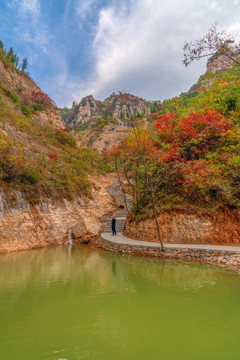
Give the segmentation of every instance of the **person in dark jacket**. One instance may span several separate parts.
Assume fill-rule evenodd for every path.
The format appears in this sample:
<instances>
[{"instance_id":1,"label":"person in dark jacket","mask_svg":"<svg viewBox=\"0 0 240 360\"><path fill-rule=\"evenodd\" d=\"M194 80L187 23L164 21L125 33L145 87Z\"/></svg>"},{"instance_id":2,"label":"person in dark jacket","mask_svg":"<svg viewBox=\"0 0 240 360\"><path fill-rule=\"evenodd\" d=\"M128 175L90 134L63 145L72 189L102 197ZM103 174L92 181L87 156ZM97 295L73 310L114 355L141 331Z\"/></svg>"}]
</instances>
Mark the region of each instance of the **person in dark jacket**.
<instances>
[{"instance_id":1,"label":"person in dark jacket","mask_svg":"<svg viewBox=\"0 0 240 360\"><path fill-rule=\"evenodd\" d=\"M112 231L112 235L117 235L116 230L116 220L113 214L111 224Z\"/></svg>"}]
</instances>

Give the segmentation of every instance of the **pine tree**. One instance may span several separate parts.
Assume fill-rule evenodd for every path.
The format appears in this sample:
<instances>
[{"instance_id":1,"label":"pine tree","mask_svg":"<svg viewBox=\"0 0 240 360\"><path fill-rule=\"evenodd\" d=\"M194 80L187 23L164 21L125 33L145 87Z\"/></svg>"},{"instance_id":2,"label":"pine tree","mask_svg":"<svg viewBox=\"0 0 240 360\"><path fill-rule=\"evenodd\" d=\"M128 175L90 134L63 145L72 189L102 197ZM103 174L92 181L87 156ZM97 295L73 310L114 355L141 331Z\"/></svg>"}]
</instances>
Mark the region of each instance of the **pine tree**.
<instances>
[{"instance_id":1,"label":"pine tree","mask_svg":"<svg viewBox=\"0 0 240 360\"><path fill-rule=\"evenodd\" d=\"M24 58L20 67L21 71L25 72L25 69L26 71L28 64L28 62L27 58Z\"/></svg>"}]
</instances>

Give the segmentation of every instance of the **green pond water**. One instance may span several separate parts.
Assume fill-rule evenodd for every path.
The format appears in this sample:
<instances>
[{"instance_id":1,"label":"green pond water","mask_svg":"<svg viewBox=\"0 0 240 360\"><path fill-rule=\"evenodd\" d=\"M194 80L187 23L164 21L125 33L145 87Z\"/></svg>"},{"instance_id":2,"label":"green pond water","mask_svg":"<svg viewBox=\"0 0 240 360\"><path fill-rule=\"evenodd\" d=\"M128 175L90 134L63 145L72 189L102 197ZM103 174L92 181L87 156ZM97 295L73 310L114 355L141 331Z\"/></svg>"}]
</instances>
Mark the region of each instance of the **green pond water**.
<instances>
[{"instance_id":1,"label":"green pond water","mask_svg":"<svg viewBox=\"0 0 240 360\"><path fill-rule=\"evenodd\" d=\"M83 246L74 246L71 251L65 246L62 247L24 252L0 256L0 360L36 360L40 359L59 360L91 359L98 360L130 359L197 360L240 360L240 275L220 268L198 264L163 261L158 259L120 256Z\"/></svg>"}]
</instances>

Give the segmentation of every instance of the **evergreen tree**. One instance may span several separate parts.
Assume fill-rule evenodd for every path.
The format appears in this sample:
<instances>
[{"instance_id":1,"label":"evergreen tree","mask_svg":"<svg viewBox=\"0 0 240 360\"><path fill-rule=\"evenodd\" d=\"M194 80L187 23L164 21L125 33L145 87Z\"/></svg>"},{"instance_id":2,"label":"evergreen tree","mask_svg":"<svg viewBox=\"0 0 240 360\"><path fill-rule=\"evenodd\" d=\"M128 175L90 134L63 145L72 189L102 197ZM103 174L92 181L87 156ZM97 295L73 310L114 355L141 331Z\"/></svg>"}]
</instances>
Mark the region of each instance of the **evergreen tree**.
<instances>
[{"instance_id":1,"label":"evergreen tree","mask_svg":"<svg viewBox=\"0 0 240 360\"><path fill-rule=\"evenodd\" d=\"M15 54L15 66L18 67L19 61L19 56L18 58L17 54Z\"/></svg>"},{"instance_id":2,"label":"evergreen tree","mask_svg":"<svg viewBox=\"0 0 240 360\"><path fill-rule=\"evenodd\" d=\"M26 71L28 64L28 62L27 58L24 58L20 67L21 71L25 72L25 69Z\"/></svg>"},{"instance_id":3,"label":"evergreen tree","mask_svg":"<svg viewBox=\"0 0 240 360\"><path fill-rule=\"evenodd\" d=\"M0 49L3 49L4 45L3 47L3 43L0 39Z\"/></svg>"},{"instance_id":4,"label":"evergreen tree","mask_svg":"<svg viewBox=\"0 0 240 360\"><path fill-rule=\"evenodd\" d=\"M157 111L158 107L158 105L156 101L155 100L152 106L151 105L150 111L151 113L155 113Z\"/></svg>"},{"instance_id":5,"label":"evergreen tree","mask_svg":"<svg viewBox=\"0 0 240 360\"><path fill-rule=\"evenodd\" d=\"M12 46L7 53L7 57L13 64L15 61L15 55L13 51L13 50Z\"/></svg>"}]
</instances>

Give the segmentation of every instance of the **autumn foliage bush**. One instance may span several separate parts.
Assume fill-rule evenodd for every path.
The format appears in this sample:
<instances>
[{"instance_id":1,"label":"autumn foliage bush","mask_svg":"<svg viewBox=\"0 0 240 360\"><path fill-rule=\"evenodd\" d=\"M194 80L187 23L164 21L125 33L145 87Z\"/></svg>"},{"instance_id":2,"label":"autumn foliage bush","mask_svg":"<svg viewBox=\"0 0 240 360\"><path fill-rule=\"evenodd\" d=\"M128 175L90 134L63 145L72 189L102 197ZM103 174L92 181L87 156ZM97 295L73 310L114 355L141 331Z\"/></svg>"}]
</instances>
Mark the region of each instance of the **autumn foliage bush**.
<instances>
[{"instance_id":1,"label":"autumn foliage bush","mask_svg":"<svg viewBox=\"0 0 240 360\"><path fill-rule=\"evenodd\" d=\"M29 92L23 91L20 93L20 97L22 102L25 106L29 106L32 107L33 110L40 111L46 108L53 107L55 107L56 106L52 99L51 101L49 96L41 91L35 91Z\"/></svg>"},{"instance_id":2,"label":"autumn foliage bush","mask_svg":"<svg viewBox=\"0 0 240 360\"><path fill-rule=\"evenodd\" d=\"M36 164L33 160L28 158L19 143L15 142L3 134L0 138L0 179L8 183L15 183L16 185L25 184L35 184L38 180L38 173Z\"/></svg>"},{"instance_id":3,"label":"autumn foliage bush","mask_svg":"<svg viewBox=\"0 0 240 360\"><path fill-rule=\"evenodd\" d=\"M167 205L169 197L173 203L175 198L177 203L185 203L213 207L217 205L240 207L240 133L239 129L240 109L240 67L237 66L218 74L207 74L202 77L194 93L181 94L179 98L164 101L157 121L155 113L150 115L151 122L156 120L152 134L156 141L155 146L159 154L159 166L168 166L170 170L168 177L168 185L161 189L161 201Z\"/></svg>"},{"instance_id":4,"label":"autumn foliage bush","mask_svg":"<svg viewBox=\"0 0 240 360\"><path fill-rule=\"evenodd\" d=\"M200 111L196 111L184 116L174 112L165 114L157 119L152 129L138 128L138 135L136 139L136 130L119 147L112 150L112 157L118 158L124 171L129 171L133 174L137 174L137 178L140 198L138 202L143 208L149 207L150 199L145 187L146 175L141 172L142 162L148 170L156 190L154 195L159 206L194 205L208 207L215 207L219 205L240 207L240 133L233 120L215 110L206 109ZM138 156L140 150L142 157Z\"/></svg>"},{"instance_id":5,"label":"autumn foliage bush","mask_svg":"<svg viewBox=\"0 0 240 360\"><path fill-rule=\"evenodd\" d=\"M0 95L0 186L6 188L19 190L24 193L27 200L34 204L40 201L40 197L50 197L58 199L66 198L71 199L78 195L89 194L91 186L87 175L101 172L103 167L102 162L98 155L91 149L77 148L75 140L69 132L65 129L58 130L47 124L41 124L33 120L30 115L26 116L8 107L3 101ZM7 134L9 128L13 129L10 137ZM18 134L19 141L15 140L13 134Z\"/></svg>"}]
</instances>

